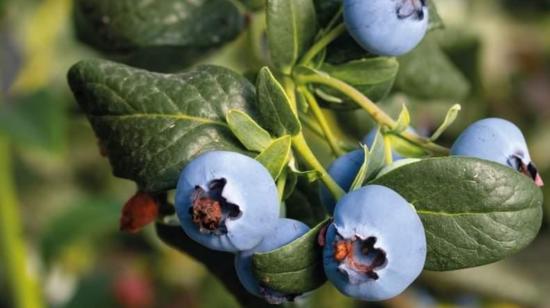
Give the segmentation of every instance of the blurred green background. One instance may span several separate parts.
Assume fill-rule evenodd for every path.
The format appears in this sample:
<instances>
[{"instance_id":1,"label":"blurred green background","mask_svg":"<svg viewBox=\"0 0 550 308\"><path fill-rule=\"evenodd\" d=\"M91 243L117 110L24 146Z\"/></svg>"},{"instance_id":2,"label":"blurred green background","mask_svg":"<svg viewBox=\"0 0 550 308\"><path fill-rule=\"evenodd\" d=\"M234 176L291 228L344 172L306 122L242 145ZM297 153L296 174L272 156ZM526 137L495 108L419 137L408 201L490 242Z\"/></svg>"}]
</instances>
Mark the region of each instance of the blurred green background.
<instances>
[{"instance_id":1,"label":"blurred green background","mask_svg":"<svg viewBox=\"0 0 550 308\"><path fill-rule=\"evenodd\" d=\"M200 263L161 244L150 226L135 236L118 232L119 215L123 204L135 191L134 183L113 177L107 160L100 156L94 135L85 117L79 112L65 80L67 69L79 59L102 56L76 40L72 23L70 0L0 0L0 228L2 244L0 248L0 307L15 307L13 282L26 287L21 294L30 308L40 302L49 307L237 307L237 302ZM461 102L463 110L458 120L444 136L443 142L449 144L466 125L482 117L497 116L512 120L524 131L533 157L544 179L550 182L550 1L436 0L447 28L432 34L453 62L471 83L470 95ZM377 307L537 307L550 306L550 202L546 201L546 220L538 237L527 249L503 261L483 267L444 273L425 272L418 281L401 296L393 300L372 305ZM381 105L392 112L406 99L417 127L429 127L443 117L447 108L458 101L410 99L396 93ZM252 29L217 52L202 59L202 63L216 63L244 72L259 65L241 51ZM322 288L294 305L306 307L363 307L371 304L350 301L326 283ZM348 118L367 125L356 125L352 132L359 136L367 131L369 122L356 112L344 112L334 119ZM27 277L13 277L17 267L27 270ZM546 200L550 197L550 184L544 188ZM23 245L16 247L19 235L24 239Z\"/></svg>"}]
</instances>

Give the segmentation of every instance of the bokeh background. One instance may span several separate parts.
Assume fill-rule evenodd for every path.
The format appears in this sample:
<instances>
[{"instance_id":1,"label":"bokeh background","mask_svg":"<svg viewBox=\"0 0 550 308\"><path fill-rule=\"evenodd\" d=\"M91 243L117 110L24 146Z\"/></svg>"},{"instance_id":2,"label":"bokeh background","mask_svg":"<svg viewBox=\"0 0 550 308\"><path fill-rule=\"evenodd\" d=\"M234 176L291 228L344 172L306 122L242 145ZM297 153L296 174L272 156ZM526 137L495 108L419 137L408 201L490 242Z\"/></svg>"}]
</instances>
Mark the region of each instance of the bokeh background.
<instances>
[{"instance_id":1,"label":"bokeh background","mask_svg":"<svg viewBox=\"0 0 550 308\"><path fill-rule=\"evenodd\" d=\"M21 292L30 305L41 302L49 307L238 307L237 302L200 263L163 245L156 237L152 226L133 236L118 231L118 221L122 205L135 191L135 185L129 181L113 177L106 159L100 156L94 135L85 117L80 113L68 88L65 76L69 67L80 59L103 56L76 40L72 23L70 0L0 0L0 261L0 307L15 307L14 292ZM545 179L550 183L550 1L546 0L468 0L435 0L447 28L431 34L444 48L445 53L470 83L469 95L460 100L423 100L404 97L397 92L381 105L393 112L401 101L407 100L416 126L428 128L438 122L452 104L461 102L463 109L458 120L444 135L443 142L449 144L467 124L486 116L497 116L513 120L524 131L534 160ZM539 236L527 249L503 261L483 267L444 273L425 272L413 287L394 300L373 305L383 307L550 307L550 202L545 201L546 218ZM216 63L244 72L259 65L243 50L251 34L246 32L233 42L201 59L201 63ZM361 307L372 306L345 298L326 283L321 289L295 305L306 307ZM346 117L360 123L349 130L359 136L368 130L369 124L360 113L346 112L332 120ZM13 277L18 266L27 270L27 276ZM543 189L547 201L550 197L550 184ZM22 290L13 290L13 282L26 287ZM23 243L15 241L22 234Z\"/></svg>"}]
</instances>

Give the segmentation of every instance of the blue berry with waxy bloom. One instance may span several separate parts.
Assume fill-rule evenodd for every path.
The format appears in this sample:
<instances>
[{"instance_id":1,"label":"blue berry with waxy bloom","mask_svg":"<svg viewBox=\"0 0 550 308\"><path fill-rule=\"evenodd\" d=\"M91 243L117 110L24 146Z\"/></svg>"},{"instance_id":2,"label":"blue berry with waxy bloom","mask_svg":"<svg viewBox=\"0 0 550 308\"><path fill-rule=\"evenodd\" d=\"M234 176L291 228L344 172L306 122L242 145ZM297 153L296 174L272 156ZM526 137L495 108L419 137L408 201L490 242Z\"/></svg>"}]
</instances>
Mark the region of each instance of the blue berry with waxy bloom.
<instances>
[{"instance_id":1,"label":"blue berry with waxy bloom","mask_svg":"<svg viewBox=\"0 0 550 308\"><path fill-rule=\"evenodd\" d=\"M364 161L364 149L359 149L347 153L339 157L331 163L328 169L329 174L341 188L348 192L356 176ZM330 215L334 210L336 201L325 185L321 183L320 186L320 199Z\"/></svg>"},{"instance_id":2,"label":"blue berry with waxy bloom","mask_svg":"<svg viewBox=\"0 0 550 308\"><path fill-rule=\"evenodd\" d=\"M343 11L345 24L352 37L356 40L358 44L371 53L378 55L391 56L397 56L408 52L417 46L426 34L428 27L428 9L426 0L344 0Z\"/></svg>"},{"instance_id":3,"label":"blue berry with waxy bloom","mask_svg":"<svg viewBox=\"0 0 550 308\"><path fill-rule=\"evenodd\" d=\"M345 195L337 204L334 213L334 221L327 229L323 258L325 272L328 279L343 293L354 298L371 301L385 300L398 295L406 289L418 276L422 270L425 262L427 250L425 234L422 222L412 206L396 192L386 187L377 185L369 185Z\"/></svg>"},{"instance_id":4,"label":"blue berry with waxy bloom","mask_svg":"<svg viewBox=\"0 0 550 308\"><path fill-rule=\"evenodd\" d=\"M177 214L184 231L190 238L207 247L214 250L233 252L251 249L259 244L266 235L270 235L275 227L279 216L279 199L276 186L268 170L257 161L249 157L235 152L219 151L213 151L202 154L190 162L182 171L177 186L175 204Z\"/></svg>"},{"instance_id":5,"label":"blue berry with waxy bloom","mask_svg":"<svg viewBox=\"0 0 550 308\"><path fill-rule=\"evenodd\" d=\"M493 161L510 167L532 178L537 186L543 186L543 182L530 156L525 139L520 129L514 124L506 120L498 118L488 118L476 122L472 124L463 131L454 143L451 149L451 155L462 156L468 156Z\"/></svg>"},{"instance_id":6,"label":"blue berry with waxy bloom","mask_svg":"<svg viewBox=\"0 0 550 308\"><path fill-rule=\"evenodd\" d=\"M288 244L303 235L309 231L309 227L300 221L290 219L282 218L278 220L274 231L271 235L267 237L257 246L251 250L240 252L235 257L235 269L241 283L247 291L256 296L261 297L272 304L280 304L284 302L293 300L298 294L284 294L263 286L256 277L253 271L252 257L254 253L268 252Z\"/></svg>"}]
</instances>

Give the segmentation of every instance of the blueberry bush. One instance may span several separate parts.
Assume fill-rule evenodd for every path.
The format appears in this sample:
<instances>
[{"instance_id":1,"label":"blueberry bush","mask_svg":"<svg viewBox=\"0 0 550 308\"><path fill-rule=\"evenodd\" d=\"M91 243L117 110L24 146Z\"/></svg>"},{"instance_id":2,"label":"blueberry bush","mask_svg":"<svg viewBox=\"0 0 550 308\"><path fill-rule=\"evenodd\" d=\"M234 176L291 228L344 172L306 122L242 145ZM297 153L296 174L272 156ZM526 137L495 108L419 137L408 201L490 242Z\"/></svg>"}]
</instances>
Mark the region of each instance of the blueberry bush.
<instances>
[{"instance_id":1,"label":"blueberry bush","mask_svg":"<svg viewBox=\"0 0 550 308\"><path fill-rule=\"evenodd\" d=\"M304 301L327 282L343 294L359 301L381 301L391 299L405 291L423 273L461 271L498 262L527 248L539 234L543 221L543 179L530 154L524 134L513 122L489 114L490 118L471 117L480 106L456 103L469 100L483 90L473 71L476 40L462 46L441 38L441 32L448 30L437 9L437 0L200 0L192 1L170 0L74 0L71 18L77 39L97 53L70 66L67 82L79 112L84 114L97 139L98 155L108 159L114 176L135 182L136 188L120 212L120 230L137 234L148 225L154 225L155 239L203 264L243 306L258 307ZM428 124L419 119L422 108L437 111ZM230 44L239 61L223 59ZM468 127L461 132L452 128L458 120ZM90 213L102 217L109 213Z\"/></svg>"}]
</instances>

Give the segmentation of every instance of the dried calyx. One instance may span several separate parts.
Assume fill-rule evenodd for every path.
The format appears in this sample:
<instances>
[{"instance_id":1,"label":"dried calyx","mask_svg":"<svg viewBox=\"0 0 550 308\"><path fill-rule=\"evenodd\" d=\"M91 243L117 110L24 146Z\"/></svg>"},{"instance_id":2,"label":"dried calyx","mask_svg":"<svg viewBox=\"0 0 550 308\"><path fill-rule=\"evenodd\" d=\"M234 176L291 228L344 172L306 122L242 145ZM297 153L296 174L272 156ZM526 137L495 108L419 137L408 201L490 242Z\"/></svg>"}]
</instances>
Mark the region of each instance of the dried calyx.
<instances>
[{"instance_id":1,"label":"dried calyx","mask_svg":"<svg viewBox=\"0 0 550 308\"><path fill-rule=\"evenodd\" d=\"M196 186L192 195L192 207L189 208L189 212L192 218L193 223L197 225L202 233L227 234L227 228L226 223L227 219L236 219L241 216L241 211L238 205L228 202L222 195L223 190L227 182L227 180L223 178L219 179L213 180L208 183L208 191L205 191L201 186Z\"/></svg>"},{"instance_id":2,"label":"dried calyx","mask_svg":"<svg viewBox=\"0 0 550 308\"><path fill-rule=\"evenodd\" d=\"M418 20L422 20L424 17L424 9L427 5L426 0L401 0L399 5L398 3L396 12L399 19L404 19L412 17Z\"/></svg>"},{"instance_id":3,"label":"dried calyx","mask_svg":"<svg viewBox=\"0 0 550 308\"><path fill-rule=\"evenodd\" d=\"M340 263L339 267L342 272L347 275L352 283L356 282L359 283L364 282L369 279L377 280L380 276L375 271L382 269L387 263L387 259L385 251L379 248L374 247L377 241L376 237L369 237L363 240L355 236L352 240L344 239L339 235L337 235L337 239L334 243L334 259Z\"/></svg>"}]
</instances>

